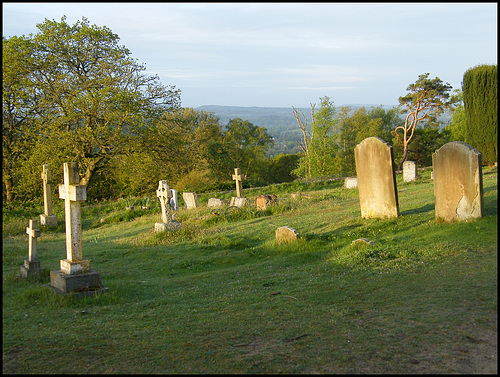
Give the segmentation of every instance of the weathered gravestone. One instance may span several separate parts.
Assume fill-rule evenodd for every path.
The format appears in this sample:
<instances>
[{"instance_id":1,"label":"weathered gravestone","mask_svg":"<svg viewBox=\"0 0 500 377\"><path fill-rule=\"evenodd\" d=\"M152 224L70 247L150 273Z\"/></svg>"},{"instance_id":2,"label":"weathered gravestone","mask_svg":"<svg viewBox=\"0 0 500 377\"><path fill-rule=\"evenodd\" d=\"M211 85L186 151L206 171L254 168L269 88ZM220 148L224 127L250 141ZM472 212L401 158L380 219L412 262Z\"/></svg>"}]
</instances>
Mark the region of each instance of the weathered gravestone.
<instances>
[{"instance_id":1,"label":"weathered gravestone","mask_svg":"<svg viewBox=\"0 0 500 377\"><path fill-rule=\"evenodd\" d=\"M221 207L228 204L226 199L213 198L209 198L207 205L207 207L212 208L216 208Z\"/></svg>"},{"instance_id":2,"label":"weathered gravestone","mask_svg":"<svg viewBox=\"0 0 500 377\"><path fill-rule=\"evenodd\" d=\"M177 190L173 189L170 189L172 196L172 197L170 200L170 204L173 211L178 211L178 197Z\"/></svg>"},{"instance_id":3,"label":"weathered gravestone","mask_svg":"<svg viewBox=\"0 0 500 377\"><path fill-rule=\"evenodd\" d=\"M276 241L279 243L285 243L297 241L299 234L296 230L288 226L284 226L276 229L275 233Z\"/></svg>"},{"instance_id":4,"label":"weathered gravestone","mask_svg":"<svg viewBox=\"0 0 500 377\"><path fill-rule=\"evenodd\" d=\"M262 210L266 209L269 205L273 205L277 203L278 199L276 195L272 194L270 195L261 195L256 197L255 201L255 205L258 210Z\"/></svg>"},{"instance_id":5,"label":"weathered gravestone","mask_svg":"<svg viewBox=\"0 0 500 377\"><path fill-rule=\"evenodd\" d=\"M399 213L398 199L395 178L392 147L379 138L375 137L370 137L365 139L355 147L355 162L358 181L358 185L361 213L362 218L386 218L397 217Z\"/></svg>"},{"instance_id":6,"label":"weathered gravestone","mask_svg":"<svg viewBox=\"0 0 500 377\"><path fill-rule=\"evenodd\" d=\"M231 197L230 204L230 206L239 207L237 208L242 208L249 204L249 202L248 198L242 197Z\"/></svg>"},{"instance_id":7,"label":"weathered gravestone","mask_svg":"<svg viewBox=\"0 0 500 377\"><path fill-rule=\"evenodd\" d=\"M90 261L82 259L82 239L81 216L80 202L86 201L86 186L79 184L79 180L78 167L77 163L64 163L64 184L59 184L59 198L66 200L65 201L66 259L60 261L60 270L50 272L50 287L56 292L65 294L71 292L81 293L87 295L92 295L99 292L107 291L107 288L102 286L100 273L91 270Z\"/></svg>"},{"instance_id":8,"label":"weathered gravestone","mask_svg":"<svg viewBox=\"0 0 500 377\"><path fill-rule=\"evenodd\" d=\"M198 208L199 206L197 196L197 194L193 192L183 192L183 195L182 195L185 205L186 209L191 209Z\"/></svg>"},{"instance_id":9,"label":"weathered gravestone","mask_svg":"<svg viewBox=\"0 0 500 377\"><path fill-rule=\"evenodd\" d=\"M421 177L417 174L417 167L415 162L413 161L405 161L403 164L403 178L404 182L411 182Z\"/></svg>"},{"instance_id":10,"label":"weathered gravestone","mask_svg":"<svg viewBox=\"0 0 500 377\"><path fill-rule=\"evenodd\" d=\"M432 155L434 178L435 212L435 216L447 222L465 220L482 217L483 211L482 159L482 155L478 151L467 144L459 141L454 141L444 145Z\"/></svg>"},{"instance_id":11,"label":"weathered gravestone","mask_svg":"<svg viewBox=\"0 0 500 377\"><path fill-rule=\"evenodd\" d=\"M57 218L52 212L52 202L50 185L51 177L49 169L48 164L44 164L42 167L42 171L41 175L43 183L44 212L44 214L40 215L40 225L53 226L57 226Z\"/></svg>"},{"instance_id":12,"label":"weathered gravestone","mask_svg":"<svg viewBox=\"0 0 500 377\"><path fill-rule=\"evenodd\" d=\"M26 229L26 232L29 236L29 253L28 258L21 267L21 275L26 278L27 277L34 274L39 273L42 271L40 264L37 257L37 239L41 234L41 230L37 230L37 220L29 220L29 225Z\"/></svg>"},{"instance_id":13,"label":"weathered gravestone","mask_svg":"<svg viewBox=\"0 0 500 377\"><path fill-rule=\"evenodd\" d=\"M172 192L168 185L167 180L160 180L159 183L158 189L156 190L156 194L160 202L161 206L161 223L155 223L155 231L158 232L177 229L181 226L181 223L172 219L172 211L171 206Z\"/></svg>"},{"instance_id":14,"label":"weathered gravestone","mask_svg":"<svg viewBox=\"0 0 500 377\"><path fill-rule=\"evenodd\" d=\"M344 183L344 187L349 189L352 188L357 188L358 186L358 181L357 177L346 177Z\"/></svg>"},{"instance_id":15,"label":"weathered gravestone","mask_svg":"<svg viewBox=\"0 0 500 377\"><path fill-rule=\"evenodd\" d=\"M245 175L241 174L240 170L239 168L235 168L235 172L232 176L232 179L235 180L236 186L236 196L239 197L243 197L243 194L242 181L245 180Z\"/></svg>"}]
</instances>

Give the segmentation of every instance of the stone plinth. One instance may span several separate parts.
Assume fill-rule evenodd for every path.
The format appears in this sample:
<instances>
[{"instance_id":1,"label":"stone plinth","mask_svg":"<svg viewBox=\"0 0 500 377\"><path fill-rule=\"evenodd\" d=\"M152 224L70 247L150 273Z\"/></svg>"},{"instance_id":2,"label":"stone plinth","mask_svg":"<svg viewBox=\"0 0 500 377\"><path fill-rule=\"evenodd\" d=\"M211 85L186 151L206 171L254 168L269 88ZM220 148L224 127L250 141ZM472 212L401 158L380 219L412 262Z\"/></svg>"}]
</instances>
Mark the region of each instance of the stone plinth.
<instances>
[{"instance_id":1,"label":"stone plinth","mask_svg":"<svg viewBox=\"0 0 500 377\"><path fill-rule=\"evenodd\" d=\"M242 197L231 197L230 206L234 206L240 208L241 208L249 204L249 202L248 198Z\"/></svg>"},{"instance_id":2,"label":"stone plinth","mask_svg":"<svg viewBox=\"0 0 500 377\"><path fill-rule=\"evenodd\" d=\"M20 267L21 276L25 278L36 274L40 274L43 270L43 268L41 268L40 261L36 261L24 260L24 264Z\"/></svg>"},{"instance_id":3,"label":"stone plinth","mask_svg":"<svg viewBox=\"0 0 500 377\"><path fill-rule=\"evenodd\" d=\"M173 220L171 222L167 223L155 223L155 232L159 232L175 230L180 229L182 225L180 222Z\"/></svg>"},{"instance_id":4,"label":"stone plinth","mask_svg":"<svg viewBox=\"0 0 500 377\"><path fill-rule=\"evenodd\" d=\"M93 271L75 275L68 275L61 271L51 271L50 274L51 284L48 286L54 291L65 295L71 292L84 295L95 295L95 294L107 291L109 289L102 285L100 273Z\"/></svg>"}]
</instances>

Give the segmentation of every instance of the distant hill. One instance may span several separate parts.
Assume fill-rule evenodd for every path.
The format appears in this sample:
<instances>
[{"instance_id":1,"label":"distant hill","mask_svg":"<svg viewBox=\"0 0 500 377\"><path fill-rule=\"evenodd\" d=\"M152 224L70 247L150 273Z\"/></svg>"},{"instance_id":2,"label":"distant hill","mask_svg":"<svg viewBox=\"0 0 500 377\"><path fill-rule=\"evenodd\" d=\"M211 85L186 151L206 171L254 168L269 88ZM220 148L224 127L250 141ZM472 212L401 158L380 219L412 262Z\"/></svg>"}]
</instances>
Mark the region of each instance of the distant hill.
<instances>
[{"instance_id":1,"label":"distant hill","mask_svg":"<svg viewBox=\"0 0 500 377\"><path fill-rule=\"evenodd\" d=\"M300 152L297 141L301 140L302 134L293 115L293 111L292 107L251 107L231 106L209 105L203 105L194 109L201 110L213 113L220 118L220 123L224 126L228 124L230 119L239 118L249 121L256 126L265 127L270 135L275 139L275 147L268 151L268 155L272 156L281 153L287 154ZM361 107L365 107L368 110L373 107L381 106L388 111L396 105L351 104L341 105L348 106L354 110ZM311 120L310 113L311 107L307 108L297 108L297 110L301 110L310 125ZM443 115L445 123L451 119L451 115ZM342 106L335 106L338 108Z\"/></svg>"}]
</instances>

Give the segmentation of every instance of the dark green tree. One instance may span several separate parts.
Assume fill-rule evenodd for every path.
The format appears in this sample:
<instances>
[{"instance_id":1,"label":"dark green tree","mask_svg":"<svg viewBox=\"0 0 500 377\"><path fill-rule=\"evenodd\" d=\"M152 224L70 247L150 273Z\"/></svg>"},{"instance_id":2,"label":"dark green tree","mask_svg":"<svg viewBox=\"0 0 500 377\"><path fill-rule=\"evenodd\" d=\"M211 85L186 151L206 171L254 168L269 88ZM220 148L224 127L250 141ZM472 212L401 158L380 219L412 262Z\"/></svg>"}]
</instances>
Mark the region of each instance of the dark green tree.
<instances>
[{"instance_id":1,"label":"dark green tree","mask_svg":"<svg viewBox=\"0 0 500 377\"><path fill-rule=\"evenodd\" d=\"M497 95L498 85L497 65L481 65L470 69L465 72L462 86L466 123L466 142L482 153L482 163L486 165L491 164L497 161L497 148L498 126L497 115L498 99Z\"/></svg>"}]
</instances>

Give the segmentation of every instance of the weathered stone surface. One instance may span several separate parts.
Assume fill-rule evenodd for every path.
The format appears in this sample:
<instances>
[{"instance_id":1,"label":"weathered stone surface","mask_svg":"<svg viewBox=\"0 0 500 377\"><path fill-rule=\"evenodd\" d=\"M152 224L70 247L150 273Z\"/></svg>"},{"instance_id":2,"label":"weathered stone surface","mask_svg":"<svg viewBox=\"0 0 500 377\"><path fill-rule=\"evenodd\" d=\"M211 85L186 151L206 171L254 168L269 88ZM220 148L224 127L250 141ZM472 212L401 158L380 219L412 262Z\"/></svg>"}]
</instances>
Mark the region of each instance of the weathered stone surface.
<instances>
[{"instance_id":1,"label":"weathered stone surface","mask_svg":"<svg viewBox=\"0 0 500 377\"><path fill-rule=\"evenodd\" d=\"M228 201L225 199L213 198L209 198L207 205L207 207L212 208L218 208L227 205Z\"/></svg>"},{"instance_id":2,"label":"weathered stone surface","mask_svg":"<svg viewBox=\"0 0 500 377\"><path fill-rule=\"evenodd\" d=\"M172 222L166 223L155 223L155 232L169 231L178 229L182 227L182 224L179 222L175 220L170 221Z\"/></svg>"},{"instance_id":3,"label":"weathered stone surface","mask_svg":"<svg viewBox=\"0 0 500 377\"><path fill-rule=\"evenodd\" d=\"M82 239L81 218L80 201L86 201L86 186L79 184L79 180L78 167L77 163L64 163L63 169L64 171L64 184L59 185L59 197L65 200L65 218L66 240L66 246L67 260L70 262L78 262L82 260ZM70 273L70 271L64 271L62 272Z\"/></svg>"},{"instance_id":4,"label":"weathered stone surface","mask_svg":"<svg viewBox=\"0 0 500 377\"><path fill-rule=\"evenodd\" d=\"M360 238L351 242L351 244L361 244L374 245L373 241L371 241L365 238Z\"/></svg>"},{"instance_id":5,"label":"weathered stone surface","mask_svg":"<svg viewBox=\"0 0 500 377\"><path fill-rule=\"evenodd\" d=\"M361 216L364 218L390 218L399 216L399 209L394 168L392 147L379 138L375 137L370 137L365 139L354 148L360 202Z\"/></svg>"},{"instance_id":6,"label":"weathered stone surface","mask_svg":"<svg viewBox=\"0 0 500 377\"><path fill-rule=\"evenodd\" d=\"M434 178L435 212L436 217L447 222L456 221L460 221L482 217L483 213L482 157L481 153L467 144L459 141L454 141L444 145L432 155Z\"/></svg>"},{"instance_id":7,"label":"weathered stone surface","mask_svg":"<svg viewBox=\"0 0 500 377\"><path fill-rule=\"evenodd\" d=\"M278 199L276 195L272 194L270 195L261 195L256 197L255 201L255 205L257 209L262 210L266 209L269 205L273 205L277 203Z\"/></svg>"},{"instance_id":8,"label":"weathered stone surface","mask_svg":"<svg viewBox=\"0 0 500 377\"><path fill-rule=\"evenodd\" d=\"M417 167L415 162L413 161L405 161L403 164L403 178L404 182L410 182L420 178L420 177L417 172Z\"/></svg>"},{"instance_id":9,"label":"weathered stone surface","mask_svg":"<svg viewBox=\"0 0 500 377\"><path fill-rule=\"evenodd\" d=\"M299 237L299 233L294 229L288 226L284 226L276 229L275 233L276 241L279 243L296 242Z\"/></svg>"},{"instance_id":10,"label":"weathered stone surface","mask_svg":"<svg viewBox=\"0 0 500 377\"><path fill-rule=\"evenodd\" d=\"M234 206L240 208L249 205L249 201L248 198L242 197L232 197L230 202L230 206Z\"/></svg>"},{"instance_id":11,"label":"weathered stone surface","mask_svg":"<svg viewBox=\"0 0 500 377\"><path fill-rule=\"evenodd\" d=\"M185 204L186 209L191 209L198 208L199 206L197 196L197 194L193 192L184 192L182 196Z\"/></svg>"},{"instance_id":12,"label":"weathered stone surface","mask_svg":"<svg viewBox=\"0 0 500 377\"><path fill-rule=\"evenodd\" d=\"M92 295L99 292L103 292L109 290L105 287L103 287L100 272L92 271L75 275L68 275L61 271L50 271L51 284L49 285L56 293L67 294L71 292L79 293L83 293L88 295Z\"/></svg>"},{"instance_id":13,"label":"weathered stone surface","mask_svg":"<svg viewBox=\"0 0 500 377\"><path fill-rule=\"evenodd\" d=\"M352 188L357 188L358 186L358 181L357 177L346 177L344 183L344 187L349 189Z\"/></svg>"}]
</instances>

